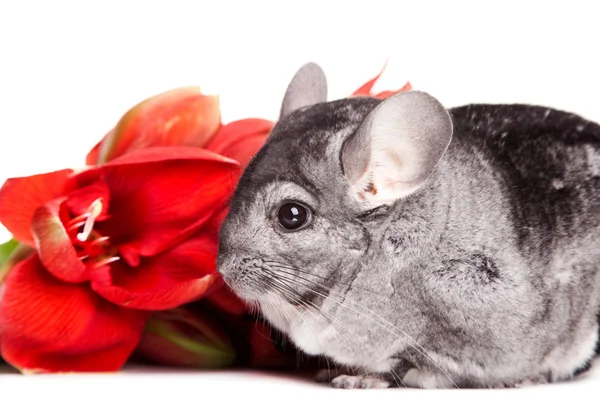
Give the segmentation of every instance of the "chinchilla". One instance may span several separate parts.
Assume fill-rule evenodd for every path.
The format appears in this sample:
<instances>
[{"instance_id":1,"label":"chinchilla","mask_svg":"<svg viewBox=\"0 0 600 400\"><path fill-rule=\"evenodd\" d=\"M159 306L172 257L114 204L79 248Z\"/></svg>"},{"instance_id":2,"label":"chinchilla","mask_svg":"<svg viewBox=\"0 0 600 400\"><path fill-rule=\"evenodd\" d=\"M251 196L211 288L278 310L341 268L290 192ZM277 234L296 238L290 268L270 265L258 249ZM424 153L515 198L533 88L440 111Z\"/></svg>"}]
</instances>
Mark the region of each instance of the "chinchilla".
<instances>
[{"instance_id":1,"label":"chinchilla","mask_svg":"<svg viewBox=\"0 0 600 400\"><path fill-rule=\"evenodd\" d=\"M332 376L333 387L387 387L458 388L513 387L525 384L567 380L587 369L597 352L600 305L600 126L573 114L541 106L472 104L446 110L433 96L419 91L404 92L382 100L360 96L327 102L326 80L321 68L311 62L298 71L285 94L279 122L243 174L220 234L218 269L227 283L240 297L257 306L268 321L287 336L304 353L326 357L347 372Z\"/></svg>"}]
</instances>

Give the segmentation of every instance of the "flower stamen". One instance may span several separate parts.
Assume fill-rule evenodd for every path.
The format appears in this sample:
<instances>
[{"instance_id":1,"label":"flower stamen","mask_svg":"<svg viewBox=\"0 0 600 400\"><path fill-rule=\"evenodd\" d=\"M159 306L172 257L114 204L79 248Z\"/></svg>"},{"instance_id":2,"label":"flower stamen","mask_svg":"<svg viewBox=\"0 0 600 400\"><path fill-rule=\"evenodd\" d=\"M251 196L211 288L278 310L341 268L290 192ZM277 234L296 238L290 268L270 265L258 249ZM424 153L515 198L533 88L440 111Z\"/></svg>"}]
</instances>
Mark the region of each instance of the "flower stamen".
<instances>
[{"instance_id":1,"label":"flower stamen","mask_svg":"<svg viewBox=\"0 0 600 400\"><path fill-rule=\"evenodd\" d=\"M92 247L96 246L100 244L109 240L110 238L107 236L103 236L96 239L89 243L89 246Z\"/></svg>"},{"instance_id":2,"label":"flower stamen","mask_svg":"<svg viewBox=\"0 0 600 400\"><path fill-rule=\"evenodd\" d=\"M87 217L84 224L82 232L78 233L76 236L79 241L84 242L87 240L92 231L95 220L101 213L103 207L101 198L97 198L99 199L94 200L89 207L87 213L86 211Z\"/></svg>"},{"instance_id":3,"label":"flower stamen","mask_svg":"<svg viewBox=\"0 0 600 400\"><path fill-rule=\"evenodd\" d=\"M103 259L93 264L91 268L96 269L116 261L120 260L120 257L118 256L113 256L115 257L111 257Z\"/></svg>"},{"instance_id":4,"label":"flower stamen","mask_svg":"<svg viewBox=\"0 0 600 400\"><path fill-rule=\"evenodd\" d=\"M68 232L72 232L79 229L80 227L84 225L86 220L89 216L90 214L86 212L86 213L83 214L77 217L73 218L67 226L66 229Z\"/></svg>"}]
</instances>

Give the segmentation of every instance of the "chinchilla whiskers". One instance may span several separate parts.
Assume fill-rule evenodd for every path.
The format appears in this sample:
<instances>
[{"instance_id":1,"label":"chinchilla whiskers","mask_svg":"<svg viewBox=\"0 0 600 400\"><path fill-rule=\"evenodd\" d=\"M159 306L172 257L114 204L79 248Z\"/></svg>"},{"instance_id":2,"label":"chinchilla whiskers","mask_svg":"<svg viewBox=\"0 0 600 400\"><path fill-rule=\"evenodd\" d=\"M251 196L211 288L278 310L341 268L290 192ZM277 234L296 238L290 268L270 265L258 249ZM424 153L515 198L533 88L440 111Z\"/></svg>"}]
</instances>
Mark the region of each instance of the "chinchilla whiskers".
<instances>
[{"instance_id":1,"label":"chinchilla whiskers","mask_svg":"<svg viewBox=\"0 0 600 400\"><path fill-rule=\"evenodd\" d=\"M368 346L371 345L366 338L360 338L351 328L339 321L331 315L321 310L311 302L307 302L299 298L293 299L301 304L307 312L316 311L333 324L337 325L357 340ZM266 280L268 286L277 292L281 295L287 294L288 296L293 297L297 295L297 291L284 281L288 277L281 277L272 271L265 270L261 271L272 279L270 280ZM306 317L298 310L294 308L295 311L300 318L304 321L315 336L319 333ZM398 375L391 371L392 377L399 387L401 383L405 388L407 386ZM285 278L279 281L278 278ZM344 340L343 335L340 339Z\"/></svg>"},{"instance_id":2,"label":"chinchilla whiskers","mask_svg":"<svg viewBox=\"0 0 600 400\"><path fill-rule=\"evenodd\" d=\"M258 330L258 326L255 324L255 330L259 335L275 344L280 344L271 338L271 327L270 323L266 320L265 316L261 312L261 307L260 303L256 300L252 300L247 303L250 307L250 315L258 319L259 322L263 322L268 326L269 330L269 337L267 337ZM257 277L253 277L257 279L252 279L251 282L257 285L260 283ZM275 311L276 309L274 306L273 308ZM282 342L281 345L285 345Z\"/></svg>"},{"instance_id":3,"label":"chinchilla whiskers","mask_svg":"<svg viewBox=\"0 0 600 400\"><path fill-rule=\"evenodd\" d=\"M273 310L279 310L281 315L287 320L289 325L291 325L293 321L286 309L281 307L277 308L274 303L272 296L268 294L266 297L270 305L272 306ZM271 288L277 293L285 298L286 291L282 288L277 286L271 281L265 280L266 284ZM295 295L291 291L288 295L290 294Z\"/></svg>"},{"instance_id":4,"label":"chinchilla whiskers","mask_svg":"<svg viewBox=\"0 0 600 400\"><path fill-rule=\"evenodd\" d=\"M284 297L285 297L285 294L294 296L298 293L288 285L277 281L270 280L266 280L267 286L275 291ZM310 322L306 316L299 310L295 308L292 308L294 311L312 331L315 336L318 335L318 332ZM294 300L303 305L306 311L310 310L310 305L298 298L299 299ZM298 352L297 355L301 358L297 361L302 363L302 353ZM263 271L266 273L269 271ZM314 308L318 311L320 310Z\"/></svg>"},{"instance_id":5,"label":"chinchilla whiskers","mask_svg":"<svg viewBox=\"0 0 600 400\"><path fill-rule=\"evenodd\" d=\"M304 301L295 289L292 288L288 282L281 280L279 276L271 271L264 271L264 273L269 275L274 281L268 282L271 283L275 282L278 286L284 289L289 293L293 292L299 298L295 298L294 301L304 306L307 311L311 310L316 312L322 315L326 319L333 324L336 324L351 335L358 340L361 340L355 332L354 332L347 326L340 321L337 321L333 316L321 309L313 303L309 301Z\"/></svg>"},{"instance_id":6,"label":"chinchilla whiskers","mask_svg":"<svg viewBox=\"0 0 600 400\"><path fill-rule=\"evenodd\" d=\"M368 339L359 337L353 330L329 314L317 308L314 304L309 304L312 306L311 308L317 311L325 317L330 322L337 325L352 336L356 341L361 342L368 347L372 347L373 343L369 343ZM315 293L320 296L325 297L322 293L317 292L309 288L305 284L301 283L300 284L305 286L308 290ZM293 283L288 277L276 276L284 281L286 280ZM391 376L396 382L399 387L400 385L395 375ZM406 387L402 379L400 377L400 382ZM269 273L272 275L278 275L275 273ZM308 303L304 302L302 303L308 306ZM343 336L339 338L342 340L345 338ZM346 307L353 311L350 307ZM362 314L356 310L358 314ZM393 335L397 333L392 332ZM346 341L350 341L347 338ZM408 342L407 345L411 345Z\"/></svg>"},{"instance_id":7,"label":"chinchilla whiskers","mask_svg":"<svg viewBox=\"0 0 600 400\"><path fill-rule=\"evenodd\" d=\"M326 290L331 294L338 296L342 301L348 301L352 302L355 306L369 312L374 316L393 328L398 330L398 331L412 341L414 344L413 348L415 346L423 347L413 339L407 334L394 326L382 317L377 314L371 310L366 308L359 304L349 299L344 295L340 293L333 289L321 284L302 277L301 276L293 275L287 271L277 271L287 275L287 280L292 283L301 284L307 289L312 290L308 285L309 284L317 285ZM314 293L324 297L327 297L322 293L313 291ZM293 279L299 279L305 282L297 282ZM358 314L364 315L358 310L351 310L360 313ZM419 350L418 348L415 349Z\"/></svg>"},{"instance_id":8,"label":"chinchilla whiskers","mask_svg":"<svg viewBox=\"0 0 600 400\"><path fill-rule=\"evenodd\" d=\"M285 298L289 298L293 301L298 301L300 298L300 294L296 291L288 286L276 281L270 280L265 280L265 284L271 289L285 299ZM274 277L270 277L271 279Z\"/></svg>"},{"instance_id":9,"label":"chinchilla whiskers","mask_svg":"<svg viewBox=\"0 0 600 400\"><path fill-rule=\"evenodd\" d=\"M332 323L337 325L342 329L358 340L361 340L356 333L352 331L349 327L334 318L330 315L319 308L311 302L307 302L301 299L299 293L288 284L284 282L277 280L278 277L274 275L271 271L266 270L263 271L264 275L270 277L272 280L266 280L262 283L265 284L276 293L283 297L289 297L294 301L302 305L307 312L311 310L320 314L326 319ZM313 326L299 310L293 309L304 321L314 333L316 335L318 334L317 330ZM272 310L277 310L270 300L269 305ZM289 320L289 314L285 318ZM364 343L368 346L368 341Z\"/></svg>"},{"instance_id":10,"label":"chinchilla whiskers","mask_svg":"<svg viewBox=\"0 0 600 400\"><path fill-rule=\"evenodd\" d=\"M269 261L265 261L266 265L274 266L283 269L288 269L286 270L297 272L301 274L320 279L326 282L333 281L337 285L348 287L350 287L352 283L342 282L335 278L328 278L309 272L297 267L281 263ZM358 285L352 285L352 289L367 292L380 297L384 297L379 293L362 287Z\"/></svg>"},{"instance_id":11,"label":"chinchilla whiskers","mask_svg":"<svg viewBox=\"0 0 600 400\"><path fill-rule=\"evenodd\" d=\"M258 301L256 300L251 300L246 302L248 309L249 312L251 316L256 317L260 315L260 306Z\"/></svg>"},{"instance_id":12,"label":"chinchilla whiskers","mask_svg":"<svg viewBox=\"0 0 600 400\"><path fill-rule=\"evenodd\" d=\"M374 312L349 299L332 289L320 284L295 275L293 277L321 287L328 291L330 295L335 295L341 298L342 301L337 300L312 289L305 283L294 280L290 277L286 277L279 275L279 279L286 280L290 283L298 285L299 284L303 285L305 289L310 291L317 295L330 300L341 306L366 318L367 318L389 332L394 335L403 335L399 337L404 341L406 345L410 346L434 365L453 384L457 389L458 386L450 377L448 373L440 367L436 363L425 348L409 335L392 324L385 319ZM344 301L349 301L357 307L361 308L382 322L380 322L366 314L344 303ZM287 271L279 271L285 273Z\"/></svg>"},{"instance_id":13,"label":"chinchilla whiskers","mask_svg":"<svg viewBox=\"0 0 600 400\"><path fill-rule=\"evenodd\" d=\"M402 385L406 388L407 388L407 386L400 376L392 369L390 369L390 373L395 382L398 387L400 386L398 380L399 380Z\"/></svg>"},{"instance_id":14,"label":"chinchilla whiskers","mask_svg":"<svg viewBox=\"0 0 600 400\"><path fill-rule=\"evenodd\" d=\"M265 336L262 332L259 331L258 326L259 325L255 325L255 331L262 337L266 339L272 343L276 345L282 345L285 343L279 343L272 338L271 333L271 327L264 318L264 317L261 316L261 320L262 320L266 323L269 328L269 337Z\"/></svg>"}]
</instances>

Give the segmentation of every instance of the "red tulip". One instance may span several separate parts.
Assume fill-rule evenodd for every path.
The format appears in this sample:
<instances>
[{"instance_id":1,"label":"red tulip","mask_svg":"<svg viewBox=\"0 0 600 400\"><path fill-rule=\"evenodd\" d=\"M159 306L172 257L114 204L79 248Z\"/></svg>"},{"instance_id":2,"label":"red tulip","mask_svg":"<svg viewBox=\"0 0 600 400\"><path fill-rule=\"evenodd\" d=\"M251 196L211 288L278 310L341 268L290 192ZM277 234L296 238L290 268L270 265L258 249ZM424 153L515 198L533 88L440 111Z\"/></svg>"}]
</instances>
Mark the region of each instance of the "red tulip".
<instances>
[{"instance_id":1,"label":"red tulip","mask_svg":"<svg viewBox=\"0 0 600 400\"><path fill-rule=\"evenodd\" d=\"M36 247L37 253L13 267L6 280L0 310L2 337L0 349L5 360L20 369L51 371L85 371L114 370L120 368L138 343L147 317L147 310L166 310L200 298L215 279L215 266L218 228L223 216L223 211L241 171L237 162L204 150L191 147L156 147L140 149L117 158L103 165L77 173L67 170L29 177L9 179L0 190L0 220L19 241Z\"/></svg>"}]
</instances>

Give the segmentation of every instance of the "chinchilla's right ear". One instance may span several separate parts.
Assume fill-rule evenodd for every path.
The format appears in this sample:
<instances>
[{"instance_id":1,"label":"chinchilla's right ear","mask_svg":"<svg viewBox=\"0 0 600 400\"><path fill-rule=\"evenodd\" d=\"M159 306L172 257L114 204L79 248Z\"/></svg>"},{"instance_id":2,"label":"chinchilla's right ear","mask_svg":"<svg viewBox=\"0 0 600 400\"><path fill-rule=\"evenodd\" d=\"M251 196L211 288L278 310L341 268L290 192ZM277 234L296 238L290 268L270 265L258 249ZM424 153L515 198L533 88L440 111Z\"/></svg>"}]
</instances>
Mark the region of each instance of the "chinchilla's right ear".
<instances>
[{"instance_id":1,"label":"chinchilla's right ear","mask_svg":"<svg viewBox=\"0 0 600 400\"><path fill-rule=\"evenodd\" d=\"M298 109L308 106L327 101L327 84L325 75L321 67L316 64L311 62L306 64L299 69L290 83L285 94L280 114L280 120Z\"/></svg>"},{"instance_id":2,"label":"chinchilla's right ear","mask_svg":"<svg viewBox=\"0 0 600 400\"><path fill-rule=\"evenodd\" d=\"M431 174L448 148L453 134L453 126L449 113L435 98L426 93L418 91L408 91L393 96L385 100L372 110L359 127L346 141L342 147L341 160L344 173L350 183L350 195L359 201L365 202L367 207L375 207L391 203L414 192L422 186Z\"/></svg>"}]
</instances>

